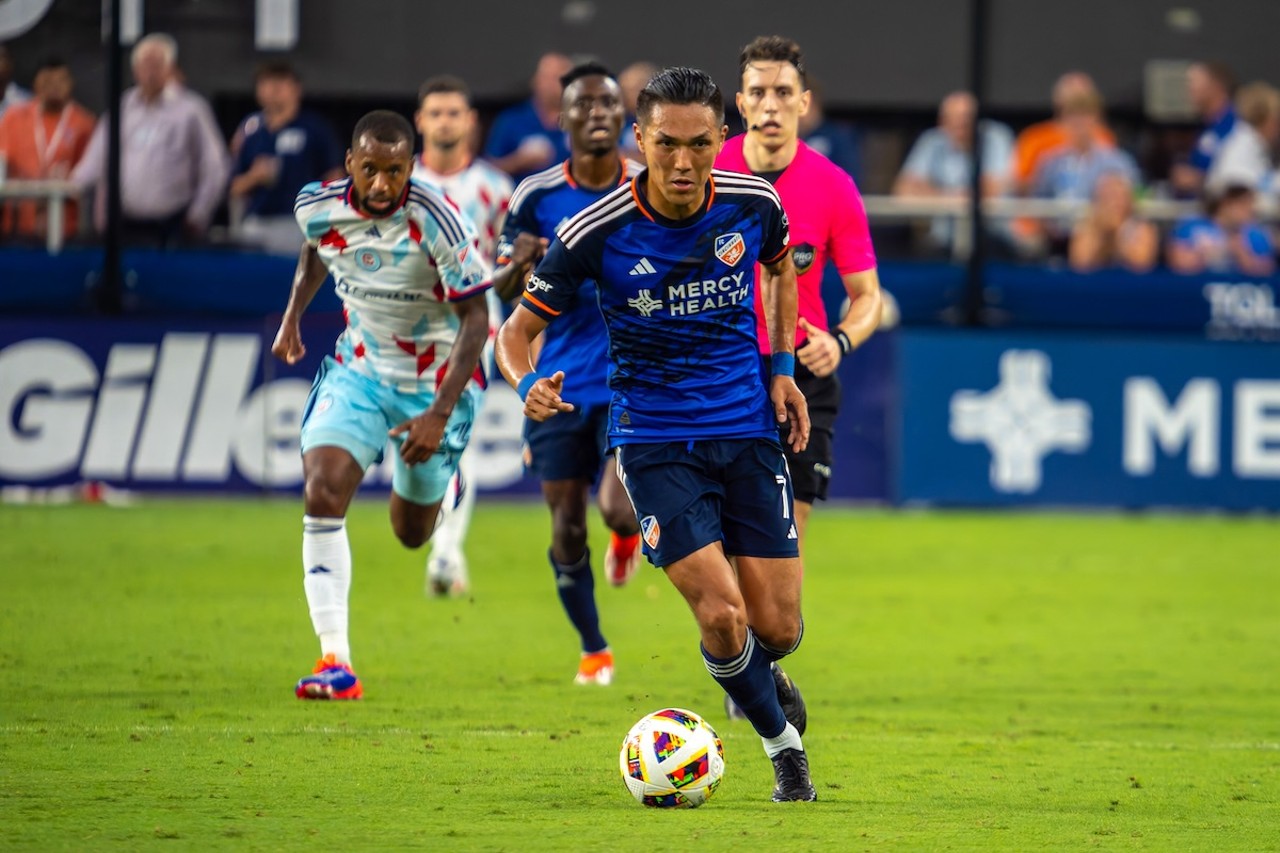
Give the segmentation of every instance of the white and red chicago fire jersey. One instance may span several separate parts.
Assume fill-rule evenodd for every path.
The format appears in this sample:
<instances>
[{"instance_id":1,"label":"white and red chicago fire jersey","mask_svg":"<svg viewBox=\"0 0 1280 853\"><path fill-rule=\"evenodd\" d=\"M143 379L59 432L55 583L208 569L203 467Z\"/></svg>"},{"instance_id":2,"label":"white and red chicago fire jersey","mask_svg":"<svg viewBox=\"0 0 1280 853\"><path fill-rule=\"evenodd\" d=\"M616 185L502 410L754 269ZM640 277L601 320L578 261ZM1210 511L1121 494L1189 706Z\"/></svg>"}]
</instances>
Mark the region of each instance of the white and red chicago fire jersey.
<instances>
[{"instance_id":1,"label":"white and red chicago fire jersey","mask_svg":"<svg viewBox=\"0 0 1280 853\"><path fill-rule=\"evenodd\" d=\"M407 391L434 392L446 370L459 325L450 303L481 294L490 287L490 274L480 255L473 227L436 189L411 178L398 207L388 215L373 218L351 204L351 178L306 185L296 198L295 215L308 243L315 248L335 281L335 290L343 302L347 327L337 342L335 356L340 363L382 383Z\"/></svg>"},{"instance_id":2,"label":"white and red chicago fire jersey","mask_svg":"<svg viewBox=\"0 0 1280 853\"><path fill-rule=\"evenodd\" d=\"M449 200L455 204L475 229L485 261L492 268L497 254L497 246L514 186L508 175L485 161L475 159L462 169L446 174L433 171L419 157L414 162L413 177L439 188Z\"/></svg>"}]
</instances>

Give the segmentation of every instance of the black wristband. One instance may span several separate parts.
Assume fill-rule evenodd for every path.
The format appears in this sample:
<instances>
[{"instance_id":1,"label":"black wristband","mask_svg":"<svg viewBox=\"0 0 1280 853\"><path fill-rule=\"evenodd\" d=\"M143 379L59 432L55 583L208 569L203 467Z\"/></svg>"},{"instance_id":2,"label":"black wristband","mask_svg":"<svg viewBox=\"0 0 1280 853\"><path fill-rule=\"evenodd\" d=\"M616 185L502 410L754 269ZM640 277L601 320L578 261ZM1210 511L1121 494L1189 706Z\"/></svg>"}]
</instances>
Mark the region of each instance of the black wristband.
<instances>
[{"instance_id":1,"label":"black wristband","mask_svg":"<svg viewBox=\"0 0 1280 853\"><path fill-rule=\"evenodd\" d=\"M837 326L831 333L836 339L841 349L842 355L847 355L853 348L852 342L848 335Z\"/></svg>"}]
</instances>

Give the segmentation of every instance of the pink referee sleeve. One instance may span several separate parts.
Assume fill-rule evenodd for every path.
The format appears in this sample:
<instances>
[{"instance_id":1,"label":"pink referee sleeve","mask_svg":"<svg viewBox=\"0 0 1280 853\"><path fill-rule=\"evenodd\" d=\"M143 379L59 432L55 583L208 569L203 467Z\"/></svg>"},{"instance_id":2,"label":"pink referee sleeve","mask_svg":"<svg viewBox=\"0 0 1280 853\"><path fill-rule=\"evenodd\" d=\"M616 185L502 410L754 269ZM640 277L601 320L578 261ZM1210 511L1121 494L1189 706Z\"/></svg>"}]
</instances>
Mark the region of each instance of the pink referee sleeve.
<instances>
[{"instance_id":1,"label":"pink referee sleeve","mask_svg":"<svg viewBox=\"0 0 1280 853\"><path fill-rule=\"evenodd\" d=\"M834 206L829 254L840 274L860 272L875 268L876 260L865 209L860 193L851 178L845 175L843 180L833 182L831 202Z\"/></svg>"}]
</instances>

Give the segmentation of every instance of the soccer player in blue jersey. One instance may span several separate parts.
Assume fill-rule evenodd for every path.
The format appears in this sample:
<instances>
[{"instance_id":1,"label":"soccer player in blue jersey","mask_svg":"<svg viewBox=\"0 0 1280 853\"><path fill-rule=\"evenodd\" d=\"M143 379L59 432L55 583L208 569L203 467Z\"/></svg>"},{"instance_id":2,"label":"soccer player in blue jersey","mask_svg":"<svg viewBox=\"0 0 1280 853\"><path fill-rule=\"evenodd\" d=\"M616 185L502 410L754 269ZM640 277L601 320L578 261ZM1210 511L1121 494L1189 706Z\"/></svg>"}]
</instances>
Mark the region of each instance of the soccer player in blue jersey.
<instances>
[{"instance_id":1,"label":"soccer player in blue jersey","mask_svg":"<svg viewBox=\"0 0 1280 853\"><path fill-rule=\"evenodd\" d=\"M753 723L775 768L774 801L816 800L801 736L783 712L770 664L795 650L803 633L800 605L801 571L790 480L779 438L780 425L797 452L809 441L808 407L793 378L797 291L786 217L776 191L762 178L712 170L726 136L722 93L707 74L690 68L670 68L653 77L639 97L636 135L648 169L565 224L529 281L518 308L498 332L498 366L521 395L532 418L550 421L573 414L577 407L561 392L571 380L567 372L533 368L530 342L569 308L583 283L592 280L609 335L612 398L609 433L624 484L634 504L647 554L686 599L699 625L704 666ZM757 261L771 346L771 376L767 378L756 345L753 268Z\"/></svg>"},{"instance_id":2,"label":"soccer player in blue jersey","mask_svg":"<svg viewBox=\"0 0 1280 853\"><path fill-rule=\"evenodd\" d=\"M587 536L587 521L591 487L599 480L598 502L603 519L612 532L605 558L605 574L615 586L626 582L639 560L639 540L636 516L611 464L600 476L608 448L606 434L609 403L607 337L594 297L594 285L588 283L566 307L564 319L545 334L537 362L548 375L562 370L569 378L561 392L576 405L573 414L552 422L526 421L525 435L529 467L539 477L552 519L552 541L549 553L560 601L580 637L581 650L576 683L607 685L613 680L614 657L600 629ZM596 63L584 63L564 75L561 121L570 138L571 158L522 181L513 194L498 253L495 288L505 300L519 295L531 270L560 225L608 193L627 183L642 167L623 158L619 148L624 112L620 88L607 69Z\"/></svg>"}]
</instances>

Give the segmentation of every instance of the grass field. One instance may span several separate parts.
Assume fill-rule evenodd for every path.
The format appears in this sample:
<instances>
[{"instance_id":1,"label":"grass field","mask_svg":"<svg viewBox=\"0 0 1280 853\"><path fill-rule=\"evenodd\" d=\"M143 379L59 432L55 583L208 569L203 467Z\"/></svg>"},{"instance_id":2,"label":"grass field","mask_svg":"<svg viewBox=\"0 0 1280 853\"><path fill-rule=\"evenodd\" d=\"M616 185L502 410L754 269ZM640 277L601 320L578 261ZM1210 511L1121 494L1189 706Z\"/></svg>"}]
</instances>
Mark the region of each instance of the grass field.
<instances>
[{"instance_id":1,"label":"grass field","mask_svg":"<svg viewBox=\"0 0 1280 853\"><path fill-rule=\"evenodd\" d=\"M725 721L719 693L701 665L692 618L660 573L649 568L624 589L597 588L606 632L618 656L618 678L610 689L573 686L577 645L559 609L544 558L545 514L531 505L481 504L471 534L474 593L465 600L427 600L422 593L422 558L393 542L381 502L353 508L353 645L367 699L357 703L302 703L291 692L318 654L301 588L299 503L182 501L133 507L0 507L0 847L39 849L161 848L706 851L905 850L1280 850L1280 528L1273 518L921 514L820 509L806 555L806 643L787 665L810 703L808 747L820 800L813 804L770 804L770 768L750 727ZM727 779L709 805L689 812L648 812L628 797L617 771L617 748L635 718L670 703L703 712L726 741Z\"/></svg>"}]
</instances>

